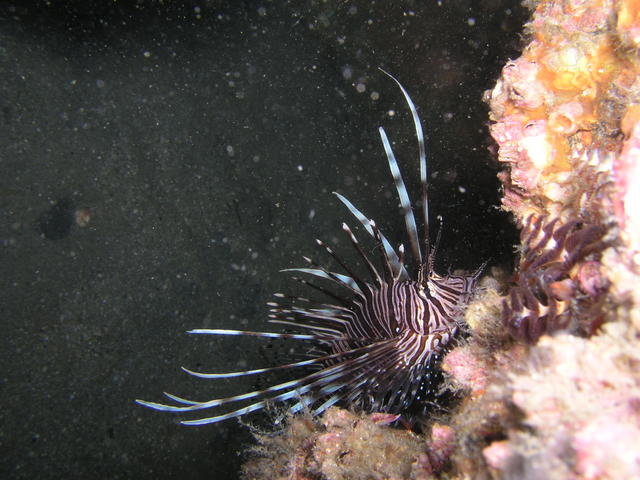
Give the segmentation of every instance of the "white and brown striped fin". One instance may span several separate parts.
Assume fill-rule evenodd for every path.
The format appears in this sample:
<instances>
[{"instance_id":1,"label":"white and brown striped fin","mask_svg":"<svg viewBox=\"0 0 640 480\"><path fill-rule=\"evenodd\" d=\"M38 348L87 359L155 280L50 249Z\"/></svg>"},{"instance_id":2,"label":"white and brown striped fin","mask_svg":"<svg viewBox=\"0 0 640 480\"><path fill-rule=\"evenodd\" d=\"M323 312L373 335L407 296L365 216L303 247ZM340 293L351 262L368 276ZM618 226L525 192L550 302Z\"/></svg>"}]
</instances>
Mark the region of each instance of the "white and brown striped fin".
<instances>
[{"instance_id":1,"label":"white and brown striped fin","mask_svg":"<svg viewBox=\"0 0 640 480\"><path fill-rule=\"evenodd\" d=\"M380 234L383 248L389 259L393 270L396 277L404 281L410 279L403 263L384 235ZM375 238L375 235L371 226L371 220L364 215L345 197L337 192L333 192L339 199L360 222L368 233Z\"/></svg>"},{"instance_id":2,"label":"white and brown striped fin","mask_svg":"<svg viewBox=\"0 0 640 480\"><path fill-rule=\"evenodd\" d=\"M376 284L376 285L381 286L383 282L382 278L373 264L369 259L361 247L357 239L347 224L343 222L342 226L342 230L348 235L350 239L352 244L363 260L369 271L372 278Z\"/></svg>"},{"instance_id":3,"label":"white and brown striped fin","mask_svg":"<svg viewBox=\"0 0 640 480\"><path fill-rule=\"evenodd\" d=\"M383 127L379 127L379 131L388 162L394 181L402 209L409 241L414 258L418 265L422 265L422 259L415 218L406 187L401 175L397 161L385 131Z\"/></svg>"},{"instance_id":4,"label":"white and brown striped fin","mask_svg":"<svg viewBox=\"0 0 640 480\"><path fill-rule=\"evenodd\" d=\"M265 408L268 404L282 402L301 397L309 393L313 396L319 395L324 396L329 389L334 391L347 385L354 374L361 370L360 375L367 372L363 368L386 354L385 345L390 344L392 340L388 339L340 353L339 357L346 357L350 355L357 354L355 358L345 360L326 367L321 370L292 381L281 383L262 390L257 390L239 395L201 402L186 399L165 392L165 395L179 405L169 405L139 400L135 402L139 404L159 411L172 412L187 412L203 410L243 401L265 397L264 399L249 405L221 415L201 419L182 421L183 425L204 425L242 416ZM271 394L285 390L275 396Z\"/></svg>"},{"instance_id":5,"label":"white and brown striped fin","mask_svg":"<svg viewBox=\"0 0 640 480\"><path fill-rule=\"evenodd\" d=\"M312 269L308 268L290 268L281 270L281 272L297 272L304 273L331 280L340 285L350 290L355 294L364 295L357 284L351 277L333 272L329 272L328 270L321 268L316 268Z\"/></svg>"},{"instance_id":6,"label":"white and brown striped fin","mask_svg":"<svg viewBox=\"0 0 640 480\"><path fill-rule=\"evenodd\" d=\"M426 145L423 131L420 119L418 115L416 107L403 85L392 75L381 68L378 68L385 74L393 80L401 90L411 112L419 148L419 161L422 203L423 217L423 239L424 255L427 260L430 256L429 223L428 188L428 173L426 155Z\"/></svg>"}]
</instances>

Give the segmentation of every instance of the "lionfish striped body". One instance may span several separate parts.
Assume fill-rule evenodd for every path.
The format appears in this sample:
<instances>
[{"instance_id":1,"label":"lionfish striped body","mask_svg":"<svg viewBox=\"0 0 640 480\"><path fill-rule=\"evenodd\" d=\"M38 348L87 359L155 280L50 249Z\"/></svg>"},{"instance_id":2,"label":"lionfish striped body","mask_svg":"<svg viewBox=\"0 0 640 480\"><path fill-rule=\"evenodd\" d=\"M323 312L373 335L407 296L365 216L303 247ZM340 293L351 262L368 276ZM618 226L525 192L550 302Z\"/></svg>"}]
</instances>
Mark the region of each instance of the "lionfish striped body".
<instances>
[{"instance_id":1,"label":"lionfish striped body","mask_svg":"<svg viewBox=\"0 0 640 480\"><path fill-rule=\"evenodd\" d=\"M335 193L373 239L381 255L380 268L371 261L346 223L342 227L367 269L370 279L366 281L357 275L321 240L316 241L341 266L345 273L331 272L305 256L310 267L287 270L326 280L340 288L341 294L303 278L295 279L332 299L332 303L313 305L307 299L275 294L277 302L269 302L271 309L270 322L302 329L306 333L278 333L212 329L196 329L188 333L211 335L241 335L315 342L307 360L277 366L230 373L201 373L182 368L188 373L200 378L219 379L261 374L270 371L308 368L306 373L296 379L244 394L205 401L193 401L165 393L175 406L136 400L140 404L159 411L186 412L205 410L244 402L249 404L215 416L180 422L187 425L203 425L241 416L264 408L271 403L294 401L288 411L295 412L308 408L315 416L337 403L368 412L401 413L421 397L421 389L432 373L436 361L459 328L462 310L472 293L483 266L471 275L438 275L433 269L435 250L430 251L426 153L423 132L415 106L404 88L393 76L385 72L399 86L411 111L418 141L422 199L423 238L420 243L412 206L394 154L384 129L380 126L379 131L403 211L412 254L417 265L417 278L413 279L405 268L403 244L396 251L375 224L342 195Z\"/></svg>"}]
</instances>

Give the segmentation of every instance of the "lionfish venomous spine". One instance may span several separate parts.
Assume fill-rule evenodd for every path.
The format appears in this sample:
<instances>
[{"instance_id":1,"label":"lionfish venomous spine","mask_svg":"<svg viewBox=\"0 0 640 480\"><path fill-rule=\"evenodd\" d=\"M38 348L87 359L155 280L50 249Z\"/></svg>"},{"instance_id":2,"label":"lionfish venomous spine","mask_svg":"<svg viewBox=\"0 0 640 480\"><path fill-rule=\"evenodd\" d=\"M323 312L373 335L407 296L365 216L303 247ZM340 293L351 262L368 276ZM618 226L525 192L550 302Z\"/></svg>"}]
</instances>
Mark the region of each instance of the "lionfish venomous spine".
<instances>
[{"instance_id":1,"label":"lionfish venomous spine","mask_svg":"<svg viewBox=\"0 0 640 480\"><path fill-rule=\"evenodd\" d=\"M277 302L269 302L271 309L269 322L301 329L306 333L280 333L214 329L195 329L187 333L206 335L250 336L314 342L308 359L278 366L226 373L202 373L182 368L187 374L206 379L224 379L306 367L306 373L298 378L263 389L229 397L202 401L195 401L164 393L175 405L136 400L138 404L160 411L182 413L212 409L235 404L236 408L229 412L203 418L181 421L186 425L204 425L242 416L262 409L272 403L291 401L290 413L308 409L316 416L336 403L367 412L401 413L421 397L437 359L458 330L463 308L468 301L484 265L470 275L438 275L434 270L435 248L430 249L426 150L422 127L415 106L406 90L395 77L384 71L398 85L410 109L418 142L422 206L423 236L420 242L412 205L385 129L379 126L379 132L400 201L412 256L418 270L413 278L406 269L404 245L400 245L396 251L375 224L342 195L333 192L372 237L381 258L377 267L367 255L346 222L341 226L368 271L368 280L358 276L324 241L316 241L343 269L344 273L332 272L305 256L309 267L284 270L319 278L338 287L341 294L301 277L296 280L331 299L332 303L312 304L304 298L289 298L282 294L275 294Z\"/></svg>"}]
</instances>

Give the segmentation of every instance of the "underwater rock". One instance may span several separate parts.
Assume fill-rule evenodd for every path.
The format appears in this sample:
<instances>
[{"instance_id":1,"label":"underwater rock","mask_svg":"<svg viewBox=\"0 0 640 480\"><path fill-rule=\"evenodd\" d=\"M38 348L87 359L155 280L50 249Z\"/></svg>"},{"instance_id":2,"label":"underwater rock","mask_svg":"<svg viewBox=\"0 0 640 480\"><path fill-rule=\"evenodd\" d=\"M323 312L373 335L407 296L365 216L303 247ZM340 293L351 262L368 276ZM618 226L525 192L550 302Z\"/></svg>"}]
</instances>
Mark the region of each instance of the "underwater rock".
<instances>
[{"instance_id":1,"label":"underwater rock","mask_svg":"<svg viewBox=\"0 0 640 480\"><path fill-rule=\"evenodd\" d=\"M491 133L498 146L498 160L507 166L499 176L504 185L503 208L511 212L522 230L521 261L505 312L505 322L516 336L534 341L541 335L574 324L576 320L587 327L582 333L590 334L607 317L613 320L628 317L638 329L640 316L635 307L640 299L633 286L638 284L640 267L640 148L640 56L637 47L640 16L636 2L603 0L530 1L535 10L531 21L525 28L531 40L519 58L506 64L495 88L484 95L491 108ZM576 228L581 232L599 231L597 240L582 253L569 238L563 240L575 254L557 246L559 233ZM604 313L574 304L587 297L590 304L599 303L608 284L610 288ZM539 239L540 223L554 230L553 239ZM556 317L556 325L548 329L550 317ZM568 302L573 304L573 313L567 312ZM559 322L561 315L574 316ZM615 305L625 305L626 314ZM557 277L560 269L566 273L561 278ZM555 250L555 259L548 257Z\"/></svg>"},{"instance_id":2,"label":"underwater rock","mask_svg":"<svg viewBox=\"0 0 640 480\"><path fill-rule=\"evenodd\" d=\"M250 449L251 458L243 465L243 478L248 479L272 479L361 480L376 478L399 480L427 480L442 470L448 461L454 445L454 432L449 426L434 424L431 428L430 438L409 431L390 427L388 422L397 419L396 415L357 415L342 409L332 407L323 414L320 420L305 415L290 417L284 430L276 435L255 434L260 446Z\"/></svg>"},{"instance_id":3,"label":"underwater rock","mask_svg":"<svg viewBox=\"0 0 640 480\"><path fill-rule=\"evenodd\" d=\"M619 31L613 28L617 12L612 1L567 1L532 2L536 7L532 21L525 27L531 39L520 58L507 63L495 87L485 95L491 109L491 133L499 148L498 160L508 165L504 179L503 207L513 213L519 222L533 214L558 218L563 222L575 219L585 219L593 223L592 215L600 215L596 211L605 205L581 205L583 193L597 190L597 172L610 172L611 158L620 150L622 139L619 135L620 120L628 103L640 93L640 89L631 79L637 77L637 54L616 47L621 41ZM590 175L585 172L587 165L595 172Z\"/></svg>"},{"instance_id":4,"label":"underwater rock","mask_svg":"<svg viewBox=\"0 0 640 480\"><path fill-rule=\"evenodd\" d=\"M510 429L508 443L499 443L504 452L484 452L490 458L503 457L498 467L507 478L559 478L637 478L640 474L640 375L637 368L640 363L640 353L635 340L626 339L623 324L608 324L602 334L588 339L567 335L544 337L530 353L526 368L520 373L511 374L508 388L502 391L510 394L506 400L525 415L520 424L527 429Z\"/></svg>"}]
</instances>

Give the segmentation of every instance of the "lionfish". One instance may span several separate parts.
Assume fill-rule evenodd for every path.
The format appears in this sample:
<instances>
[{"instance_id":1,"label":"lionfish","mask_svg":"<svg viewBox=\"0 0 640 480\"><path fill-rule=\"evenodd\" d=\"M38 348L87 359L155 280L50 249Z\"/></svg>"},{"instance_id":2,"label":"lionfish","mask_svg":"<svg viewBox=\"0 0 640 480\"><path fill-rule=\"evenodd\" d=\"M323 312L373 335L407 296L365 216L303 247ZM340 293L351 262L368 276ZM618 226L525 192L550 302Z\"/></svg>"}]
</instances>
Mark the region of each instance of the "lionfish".
<instances>
[{"instance_id":1,"label":"lionfish","mask_svg":"<svg viewBox=\"0 0 640 480\"><path fill-rule=\"evenodd\" d=\"M396 78L383 70L399 87L410 110L418 142L422 207L423 234L420 242L411 202L390 142L383 127L379 127L379 133L399 198L412 255L417 268L415 276L410 275L405 264L405 250L402 244L395 250L373 220L367 217L341 194L333 192L373 239L381 257L377 267L368 256L347 224L342 223L342 229L368 271L369 279L359 276L324 242L316 240L317 244L341 266L345 273L332 272L306 256L308 267L285 269L327 281L338 287L341 293L303 278L294 279L329 298L331 303L312 304L308 299L275 294L277 302L270 302L269 322L302 329L303 333L282 333L216 329L194 329L187 333L203 335L246 336L314 342L306 360L277 366L225 373L203 373L182 368L187 374L206 379L226 379L308 367L298 378L263 389L224 398L196 401L164 393L175 405L136 400L138 404L160 411L177 413L201 411L235 404L236 408L229 412L203 418L181 421L185 425L205 425L243 416L279 402L294 401L289 411L309 410L314 417L337 403L359 411L401 414L427 393L436 362L460 327L462 312L474 289L484 264L471 275L439 275L433 268L440 230L433 249L430 249L426 150L422 126L415 106L406 90ZM241 401L247 406L238 408Z\"/></svg>"}]
</instances>

